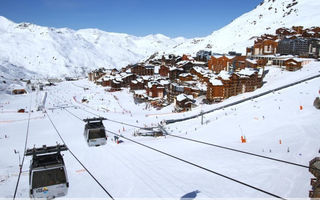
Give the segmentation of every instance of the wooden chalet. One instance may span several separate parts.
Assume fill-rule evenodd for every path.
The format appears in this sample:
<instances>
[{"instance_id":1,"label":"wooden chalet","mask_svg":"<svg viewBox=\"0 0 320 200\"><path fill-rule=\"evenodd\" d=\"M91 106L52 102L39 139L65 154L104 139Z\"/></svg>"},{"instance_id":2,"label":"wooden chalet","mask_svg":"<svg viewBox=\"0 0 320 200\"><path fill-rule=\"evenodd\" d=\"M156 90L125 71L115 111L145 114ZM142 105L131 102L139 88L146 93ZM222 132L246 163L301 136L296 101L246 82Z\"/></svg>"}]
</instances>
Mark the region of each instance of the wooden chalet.
<instances>
[{"instance_id":1,"label":"wooden chalet","mask_svg":"<svg viewBox=\"0 0 320 200\"><path fill-rule=\"evenodd\" d=\"M215 73L219 73L224 70L225 71L229 71L233 63L233 58L234 60L235 56L231 56L224 55L220 56L211 56L209 60L208 61L208 68L214 72Z\"/></svg>"},{"instance_id":2,"label":"wooden chalet","mask_svg":"<svg viewBox=\"0 0 320 200\"><path fill-rule=\"evenodd\" d=\"M192 74L188 73L181 73L183 74L179 74L179 79L181 82L190 81L194 80L194 76Z\"/></svg>"},{"instance_id":3,"label":"wooden chalet","mask_svg":"<svg viewBox=\"0 0 320 200\"><path fill-rule=\"evenodd\" d=\"M180 74L183 73L183 69L175 67L170 67L169 72L169 79L172 81L176 81L179 77Z\"/></svg>"},{"instance_id":4,"label":"wooden chalet","mask_svg":"<svg viewBox=\"0 0 320 200\"><path fill-rule=\"evenodd\" d=\"M149 75L154 75L154 66L151 65L145 66L141 64L135 64L137 65L133 65L131 68L131 73L133 73L133 74L142 76Z\"/></svg>"},{"instance_id":5,"label":"wooden chalet","mask_svg":"<svg viewBox=\"0 0 320 200\"><path fill-rule=\"evenodd\" d=\"M179 95L180 94L184 93L184 86L180 85L176 83L171 83L169 86L168 92L167 93L167 97L169 98L167 98L169 102L174 102L175 97Z\"/></svg>"},{"instance_id":6,"label":"wooden chalet","mask_svg":"<svg viewBox=\"0 0 320 200\"><path fill-rule=\"evenodd\" d=\"M145 84L143 79L141 78L137 78L136 80L132 80L130 84L130 90L141 90L145 89Z\"/></svg>"},{"instance_id":7,"label":"wooden chalet","mask_svg":"<svg viewBox=\"0 0 320 200\"><path fill-rule=\"evenodd\" d=\"M23 88L15 88L13 89L12 89L11 93L14 95L27 94L27 91Z\"/></svg>"},{"instance_id":8,"label":"wooden chalet","mask_svg":"<svg viewBox=\"0 0 320 200\"><path fill-rule=\"evenodd\" d=\"M194 59L191 55L183 54L181 58L182 61L187 61L194 60Z\"/></svg>"},{"instance_id":9,"label":"wooden chalet","mask_svg":"<svg viewBox=\"0 0 320 200\"><path fill-rule=\"evenodd\" d=\"M320 197L320 157L316 157L310 161L309 164L309 171L314 177L313 179L312 177L310 183L312 187L312 190L309 191L309 197L313 199L319 199Z\"/></svg>"},{"instance_id":10,"label":"wooden chalet","mask_svg":"<svg viewBox=\"0 0 320 200\"><path fill-rule=\"evenodd\" d=\"M112 86L111 85L111 81L112 83L113 77L108 75L106 77L105 75L102 79L102 83L100 84L104 87Z\"/></svg>"},{"instance_id":11,"label":"wooden chalet","mask_svg":"<svg viewBox=\"0 0 320 200\"><path fill-rule=\"evenodd\" d=\"M152 81L148 82L148 83L146 87L146 92L149 97L155 98L160 97L158 98L163 98L165 93L164 86L162 85L157 81Z\"/></svg>"},{"instance_id":12,"label":"wooden chalet","mask_svg":"<svg viewBox=\"0 0 320 200\"><path fill-rule=\"evenodd\" d=\"M284 60L284 65L287 71L296 71L302 68L302 62L298 61L294 59L289 59L285 61Z\"/></svg>"},{"instance_id":13,"label":"wooden chalet","mask_svg":"<svg viewBox=\"0 0 320 200\"><path fill-rule=\"evenodd\" d=\"M283 65L284 65L286 70L291 71L295 71L300 69L305 65L311 62L312 61L311 59L297 58L291 58L287 59L283 61Z\"/></svg>"},{"instance_id":14,"label":"wooden chalet","mask_svg":"<svg viewBox=\"0 0 320 200\"><path fill-rule=\"evenodd\" d=\"M252 55L275 55L277 51L278 44L279 43L273 40L262 40L264 41L259 41L254 43Z\"/></svg>"},{"instance_id":15,"label":"wooden chalet","mask_svg":"<svg viewBox=\"0 0 320 200\"><path fill-rule=\"evenodd\" d=\"M169 67L165 65L161 65L159 71L159 75L164 77L168 77L169 75Z\"/></svg>"},{"instance_id":16,"label":"wooden chalet","mask_svg":"<svg viewBox=\"0 0 320 200\"><path fill-rule=\"evenodd\" d=\"M193 67L190 71L190 73L197 76L200 81L200 82L204 82L208 83L209 79L213 77L214 76L215 76L212 71L198 66Z\"/></svg>"},{"instance_id":17,"label":"wooden chalet","mask_svg":"<svg viewBox=\"0 0 320 200\"><path fill-rule=\"evenodd\" d=\"M105 69L103 68L99 68L101 69L97 69L93 71L88 73L88 77L89 81L95 81L99 79L106 74Z\"/></svg>"},{"instance_id":18,"label":"wooden chalet","mask_svg":"<svg viewBox=\"0 0 320 200\"><path fill-rule=\"evenodd\" d=\"M174 102L175 110L176 112L180 112L189 111L194 107L194 100L192 95L180 94L177 96L176 97Z\"/></svg>"},{"instance_id":19,"label":"wooden chalet","mask_svg":"<svg viewBox=\"0 0 320 200\"><path fill-rule=\"evenodd\" d=\"M211 78L208 84L207 89L207 99L211 102L217 102L229 97L237 95L242 93L254 91L256 89L261 87L263 82L262 81L264 74L263 69L256 69L247 68L231 74L226 71L221 71L219 75L215 78Z\"/></svg>"}]
</instances>

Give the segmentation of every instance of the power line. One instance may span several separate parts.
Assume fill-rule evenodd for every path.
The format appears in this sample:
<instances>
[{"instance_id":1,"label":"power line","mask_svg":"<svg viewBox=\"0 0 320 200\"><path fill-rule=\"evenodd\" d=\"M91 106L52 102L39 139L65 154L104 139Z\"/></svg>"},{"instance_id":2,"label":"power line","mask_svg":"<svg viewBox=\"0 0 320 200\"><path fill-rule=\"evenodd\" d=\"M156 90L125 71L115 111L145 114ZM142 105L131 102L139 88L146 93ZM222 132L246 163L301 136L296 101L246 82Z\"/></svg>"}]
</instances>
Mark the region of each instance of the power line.
<instances>
[{"instance_id":1,"label":"power line","mask_svg":"<svg viewBox=\"0 0 320 200\"><path fill-rule=\"evenodd\" d=\"M112 200L114 200L114 198L112 196L106 189L93 175L84 165L75 155L70 149L69 147L68 149L71 154L79 163L88 173L95 181L104 191ZM62 142L66 145L66 144L60 133L53 122L48 113L46 111L46 114L52 125L60 138Z\"/></svg>"},{"instance_id":2,"label":"power line","mask_svg":"<svg viewBox=\"0 0 320 200\"><path fill-rule=\"evenodd\" d=\"M201 166L199 165L183 159L170 154L154 148L136 141L121 135L111 131L106 131L117 136L123 138L141 146L142 146L157 152L175 159L188 164L196 167L209 172L217 175L235 182L245 186L261 192L267 194L276 198L283 199L285 199L277 195L264 190L254 186L248 184L230 177L212 170Z\"/></svg>"}]
</instances>

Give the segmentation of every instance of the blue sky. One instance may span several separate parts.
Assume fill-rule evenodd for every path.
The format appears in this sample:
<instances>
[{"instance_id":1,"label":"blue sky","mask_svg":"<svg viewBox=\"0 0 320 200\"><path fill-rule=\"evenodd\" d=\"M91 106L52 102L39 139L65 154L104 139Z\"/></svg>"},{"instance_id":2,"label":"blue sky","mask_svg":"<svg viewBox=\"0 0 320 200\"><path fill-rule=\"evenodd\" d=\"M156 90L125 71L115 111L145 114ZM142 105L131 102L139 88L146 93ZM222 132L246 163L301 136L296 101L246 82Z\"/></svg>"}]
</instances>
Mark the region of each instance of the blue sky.
<instances>
[{"instance_id":1,"label":"blue sky","mask_svg":"<svg viewBox=\"0 0 320 200\"><path fill-rule=\"evenodd\" d=\"M159 33L172 37L182 36L187 38L207 36L213 31L223 27L239 16L255 8L262 0L60 0L0 0L0 15L5 17L15 22L29 22L40 25L60 28L61 27L66 27L74 29L91 28L96 28L110 32L117 32L126 33L138 36L142 36Z\"/></svg>"}]
</instances>

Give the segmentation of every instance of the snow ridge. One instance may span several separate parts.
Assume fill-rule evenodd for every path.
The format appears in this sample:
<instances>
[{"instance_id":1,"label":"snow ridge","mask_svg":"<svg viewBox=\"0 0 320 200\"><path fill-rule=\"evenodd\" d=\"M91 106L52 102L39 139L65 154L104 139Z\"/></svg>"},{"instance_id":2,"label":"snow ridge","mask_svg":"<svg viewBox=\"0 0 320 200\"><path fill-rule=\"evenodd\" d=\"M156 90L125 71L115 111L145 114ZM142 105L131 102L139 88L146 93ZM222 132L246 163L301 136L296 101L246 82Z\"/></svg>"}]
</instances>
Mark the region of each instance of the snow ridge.
<instances>
[{"instance_id":1,"label":"snow ridge","mask_svg":"<svg viewBox=\"0 0 320 200\"><path fill-rule=\"evenodd\" d=\"M181 37L175 38L170 38L161 34L150 35L143 37L138 37L122 33L115 33L107 32L96 29L84 29L76 31L68 28L59 28L43 27L28 23L21 23L17 24L3 17L0 17L0 73L4 75L10 66L10 72L20 71L16 75L22 75L29 76L30 72L34 72L44 77L56 77L82 75L89 71L100 67L111 68L119 68L145 59L156 52L158 56L170 53L181 55L186 53L193 55L200 50L208 50L220 53L226 53L229 51L245 52L245 48L252 45L255 37L266 33L274 34L276 29L282 27L290 27L294 25L302 25L306 27L316 26L320 26L320 1L308 0L265 0L253 10L244 14L231 22L230 24L206 37L190 39L186 39ZM21 66L26 69L24 74L19 67L16 71L14 66ZM16 74L10 74L12 77Z\"/></svg>"},{"instance_id":2,"label":"snow ridge","mask_svg":"<svg viewBox=\"0 0 320 200\"><path fill-rule=\"evenodd\" d=\"M255 36L259 36L266 33L269 34L275 34L275 29L282 27L303 26L307 27L316 26L320 26L320 14L318 11L320 8L320 1L308 0L265 0L253 10L244 14L231 22L231 23L219 30L215 31L210 35L206 37L193 39L182 44L171 50L171 53L187 53L194 55L199 49L203 49L219 53L226 53L229 51L235 51L245 53L245 47L252 46Z\"/></svg>"},{"instance_id":3,"label":"snow ridge","mask_svg":"<svg viewBox=\"0 0 320 200\"><path fill-rule=\"evenodd\" d=\"M176 38L172 39L166 36L159 34L142 37L138 37L126 34L105 32L97 29L84 29L76 31L68 28L57 28L43 27L28 23L21 23L17 24L3 17L0 17L0 65L2 69L17 66L23 66L26 70L35 72L39 75L51 77L58 77L74 75L81 75L89 71L100 67L113 68L119 68L131 63L135 63L148 56L158 51L165 50L185 41L185 38ZM28 72L24 75L28 76Z\"/></svg>"}]
</instances>

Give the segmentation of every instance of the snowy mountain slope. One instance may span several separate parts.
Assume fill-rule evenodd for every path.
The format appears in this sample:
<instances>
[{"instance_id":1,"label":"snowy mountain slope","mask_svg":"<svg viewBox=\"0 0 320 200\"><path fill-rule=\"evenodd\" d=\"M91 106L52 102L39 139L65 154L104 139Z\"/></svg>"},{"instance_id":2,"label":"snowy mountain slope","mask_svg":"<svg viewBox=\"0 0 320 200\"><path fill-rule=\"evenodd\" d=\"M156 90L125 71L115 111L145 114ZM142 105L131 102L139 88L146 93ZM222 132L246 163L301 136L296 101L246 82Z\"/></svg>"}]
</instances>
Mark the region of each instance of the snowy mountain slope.
<instances>
[{"instance_id":1,"label":"snowy mountain slope","mask_svg":"<svg viewBox=\"0 0 320 200\"><path fill-rule=\"evenodd\" d=\"M142 37L138 37L125 34L114 33L110 33L94 29L85 29L76 31L66 28L59 29L39 26L33 24L25 23L16 24L0 16L0 65L2 69L7 68L12 68L15 66L22 66L27 70L35 72L41 75L50 76L72 75L79 74L99 67L116 68L122 67L130 63L134 63L158 51L165 50L185 41L184 37L172 39L160 34Z\"/></svg>"},{"instance_id":2,"label":"snowy mountain slope","mask_svg":"<svg viewBox=\"0 0 320 200\"><path fill-rule=\"evenodd\" d=\"M200 49L206 49L214 52L225 53L229 51L245 52L245 48L253 45L254 36L259 36L266 33L275 34L275 29L282 27L290 27L294 25L301 25L307 27L316 26L320 26L320 1L310 0L264 0L264 2L251 11L244 14L231 22L230 24L219 30L215 31L209 36L201 38L196 38L190 41L188 41L172 49L169 53L177 53L179 54L184 53L195 54Z\"/></svg>"},{"instance_id":3,"label":"snowy mountain slope","mask_svg":"<svg viewBox=\"0 0 320 200\"><path fill-rule=\"evenodd\" d=\"M46 107L51 118L67 145L86 167L115 198L136 199L140 198L151 199L177 199L195 193L196 199L208 199L227 198L231 199L266 198L271 197L262 193L194 167L140 146L126 140L119 144L115 144L110 133L107 144L99 147L89 147L83 137L84 119L93 116L84 109L107 118L140 126L150 126L168 117L168 115L161 115L173 110L170 106L159 111L154 108L147 109L144 104L135 104L131 94L126 90L110 93L105 93L104 88L86 80L72 82L63 82L54 87L45 87L45 91L31 92L25 95L15 96L4 94L0 100L0 156L5 159L0 160L0 198L12 198L17 180L19 156L13 150L23 152L29 113L16 113L19 108L28 108L31 101L31 115L27 147L56 144L62 142L46 115L35 110L44 92L48 92L48 97ZM218 111L204 116L205 125L201 125L200 119L173 124L165 127L170 133L182 136L289 161L305 165L318 154L320 134L319 111L312 106L313 101L318 96L320 79L315 79L254 100ZM133 137L135 128L104 120L105 129L119 133L134 140L252 185L285 198L306 198L311 187L310 182L311 175L307 169L203 145L168 136L164 137ZM70 185L66 198L102 198L107 196L69 152L63 152ZM282 71L276 67L266 75L267 87L275 87L280 86L294 78L298 80L319 71L319 62L304 66L303 71L295 72ZM29 190L28 173L31 158L26 156L17 192L17 198L27 198ZM49 110L57 105L78 105L80 108L68 108L68 112L62 109ZM80 100L83 96L91 96L88 103L75 103L75 97ZM241 135L245 135L248 141L244 144L240 142ZM99 105L105 105L109 110L95 108ZM191 111L191 114L200 113L199 109ZM183 115L188 113L170 113L174 115ZM146 116L157 112L159 116ZM254 92L261 92L262 87ZM301 104L304 110L298 109ZM83 87L90 88L83 91ZM69 113L75 114L79 119ZM227 99L232 101L237 99Z\"/></svg>"},{"instance_id":4,"label":"snowy mountain slope","mask_svg":"<svg viewBox=\"0 0 320 200\"><path fill-rule=\"evenodd\" d=\"M206 37L201 38L187 39L181 37L172 39L160 34L138 37L125 34L105 32L97 29L85 29L76 31L66 28L59 29L39 26L27 23L23 23L17 24L8 20L0 16L0 71L3 73L9 69L14 73L9 75L17 77L28 76L33 72L45 76L50 76L79 75L90 70L100 67L112 68L116 67L120 68L130 63L135 63L150 56L158 51L160 56L164 53L184 54L183 53L195 54L198 51L204 49L210 50L214 52L224 53L232 50L240 52L244 52L246 47L253 44L254 36L259 36L266 33L274 33L277 28L282 27L290 27L293 25L302 25L306 27L315 26L320 26L320 15L318 11L320 8L320 1L310 0L266 0L253 10L241 16L228 25ZM14 72L19 70L19 74L15 74Z\"/></svg>"}]
</instances>

